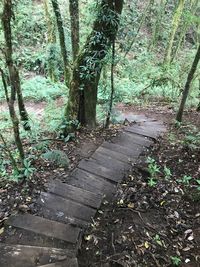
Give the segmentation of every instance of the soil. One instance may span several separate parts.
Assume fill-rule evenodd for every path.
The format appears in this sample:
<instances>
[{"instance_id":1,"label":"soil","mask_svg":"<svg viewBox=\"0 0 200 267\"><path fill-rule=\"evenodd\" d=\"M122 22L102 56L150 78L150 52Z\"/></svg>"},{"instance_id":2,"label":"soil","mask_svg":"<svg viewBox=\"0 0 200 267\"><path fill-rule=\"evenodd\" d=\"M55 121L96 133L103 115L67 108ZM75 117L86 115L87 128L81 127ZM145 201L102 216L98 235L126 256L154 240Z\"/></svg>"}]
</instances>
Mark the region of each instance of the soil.
<instances>
[{"instance_id":1,"label":"soil","mask_svg":"<svg viewBox=\"0 0 200 267\"><path fill-rule=\"evenodd\" d=\"M175 114L170 106L160 106L156 103L150 107L132 107L119 104L117 110L127 114L131 113L142 114L164 121L169 131L156 145L138 160L130 173L126 174L124 180L118 187L113 203L104 202L93 223L85 235L79 255L79 261L80 267L100 266L107 267L134 266L138 267L173 266L179 266L200 267L200 194L198 189L200 153L200 139L197 135L200 123L199 113L192 111L184 114L184 124L178 128L174 123ZM50 136L47 140L43 140L39 143L30 144L24 139L24 145L27 151L30 149L34 151L33 166L37 171L28 180L17 182L4 179L0 179L0 233L3 232L5 220L13 213L20 211L36 213L35 202L40 192L46 189L45 184L50 179L61 178L76 167L80 159L89 157L94 150L105 140L109 139L120 131L120 126L113 126L108 130L104 130L100 127L93 131L82 129L76 132L75 140L66 143L56 140L54 136ZM57 149L65 152L70 161L69 168L62 168L41 158L46 149ZM147 156L156 161L151 165L159 167L159 172L154 173L153 181L157 183L153 186L150 185L151 167L146 162ZM171 171L167 175L164 171L165 165ZM186 181L182 182L185 175Z\"/></svg>"},{"instance_id":2,"label":"soil","mask_svg":"<svg viewBox=\"0 0 200 267\"><path fill-rule=\"evenodd\" d=\"M126 175L124 180L119 186L113 203L104 202L94 223L85 235L79 255L79 261L80 267L92 267L96 266L100 267L133 267L152 267L180 266L199 267L200 265L200 188L198 184L200 173L200 139L197 134L199 129L200 121L199 114L195 112L187 112L184 116L184 123L181 127L177 127L173 122L175 115L172 109L166 106L160 107L156 105L152 108L134 108L121 105L117 107L125 112L141 113L164 120L168 128L168 133L151 149L144 155L142 155L138 162L133 166L132 172ZM146 162L148 157L155 160L152 164ZM158 171L151 172L151 166L159 168ZM154 185L150 185L150 177L153 177ZM164 171L165 165L170 172ZM186 181L182 178L186 176Z\"/></svg>"},{"instance_id":3,"label":"soil","mask_svg":"<svg viewBox=\"0 0 200 267\"><path fill-rule=\"evenodd\" d=\"M55 136L48 135L49 138L30 144L29 140L23 139L23 145L27 155L31 149L32 158L28 158L35 170L32 176L24 180L13 180L11 177L6 179L0 176L0 242L2 241L3 235L1 236L4 229L5 222L11 214L17 213L18 211L25 212L37 213L36 201L41 192L42 191L46 191L46 185L49 180L56 179L62 179L63 176L68 176L82 158L88 158L104 140L108 140L117 134L121 127L120 125L112 125L108 130L98 126L95 130L89 130L82 128L75 133L75 138L72 140L66 143L61 140L57 140ZM69 161L69 167L58 166L53 162L43 159L41 155L48 150L58 150L64 152L64 154ZM5 165L9 173L9 163Z\"/></svg>"}]
</instances>

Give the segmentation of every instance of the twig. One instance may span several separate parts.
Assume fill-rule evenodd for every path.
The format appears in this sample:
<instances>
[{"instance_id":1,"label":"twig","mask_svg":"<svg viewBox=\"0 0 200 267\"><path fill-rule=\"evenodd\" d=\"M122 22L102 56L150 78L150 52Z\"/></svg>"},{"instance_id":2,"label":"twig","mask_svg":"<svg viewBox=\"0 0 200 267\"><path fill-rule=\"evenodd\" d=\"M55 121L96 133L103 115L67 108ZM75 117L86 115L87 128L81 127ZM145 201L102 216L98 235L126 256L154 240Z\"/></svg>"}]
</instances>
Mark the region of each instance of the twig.
<instances>
[{"instance_id":1,"label":"twig","mask_svg":"<svg viewBox=\"0 0 200 267\"><path fill-rule=\"evenodd\" d=\"M114 255L116 252L116 251L114 243L114 233L112 231L111 238L111 244L113 251Z\"/></svg>"}]
</instances>

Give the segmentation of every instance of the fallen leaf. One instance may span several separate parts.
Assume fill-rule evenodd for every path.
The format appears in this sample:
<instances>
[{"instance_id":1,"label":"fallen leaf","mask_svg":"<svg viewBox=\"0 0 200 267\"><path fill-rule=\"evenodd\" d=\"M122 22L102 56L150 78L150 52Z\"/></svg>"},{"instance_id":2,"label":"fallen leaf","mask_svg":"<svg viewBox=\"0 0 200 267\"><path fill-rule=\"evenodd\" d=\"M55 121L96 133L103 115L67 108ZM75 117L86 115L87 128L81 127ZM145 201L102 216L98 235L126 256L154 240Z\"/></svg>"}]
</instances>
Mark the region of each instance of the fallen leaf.
<instances>
[{"instance_id":1,"label":"fallen leaf","mask_svg":"<svg viewBox=\"0 0 200 267\"><path fill-rule=\"evenodd\" d=\"M4 231L4 227L0 229L0 236Z\"/></svg>"}]
</instances>

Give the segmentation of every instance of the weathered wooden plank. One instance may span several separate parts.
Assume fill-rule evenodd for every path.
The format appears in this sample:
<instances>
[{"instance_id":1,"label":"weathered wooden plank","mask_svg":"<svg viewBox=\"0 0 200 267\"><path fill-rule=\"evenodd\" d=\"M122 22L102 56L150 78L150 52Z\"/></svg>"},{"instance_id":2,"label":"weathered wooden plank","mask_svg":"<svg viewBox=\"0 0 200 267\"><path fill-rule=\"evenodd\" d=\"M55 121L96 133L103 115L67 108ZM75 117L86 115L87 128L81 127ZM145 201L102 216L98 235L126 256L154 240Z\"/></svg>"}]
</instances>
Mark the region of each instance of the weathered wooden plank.
<instances>
[{"instance_id":1,"label":"weathered wooden plank","mask_svg":"<svg viewBox=\"0 0 200 267\"><path fill-rule=\"evenodd\" d=\"M41 217L28 214L23 214L25 215L16 215L12 216L8 219L6 223L11 226L27 230L35 233L44 235L50 237L63 240L73 244L77 242L79 234L80 234L80 228L71 226L71 225L64 224L54 221L49 220Z\"/></svg>"},{"instance_id":2,"label":"weathered wooden plank","mask_svg":"<svg viewBox=\"0 0 200 267\"><path fill-rule=\"evenodd\" d=\"M42 266L48 266L49 263L53 264L59 261L73 263L75 256L73 252L67 250L45 247L41 247L20 245L16 245L0 244L0 266L3 267L34 267L39 264ZM71 267L75 267L77 265L71 265ZM60 265L56 265L54 266L58 266ZM64 266L68 266L70 265L66 265Z\"/></svg>"},{"instance_id":3,"label":"weathered wooden plank","mask_svg":"<svg viewBox=\"0 0 200 267\"><path fill-rule=\"evenodd\" d=\"M63 183L59 180L54 180L56 181L53 181L47 185L48 189L48 191L64 198L69 199L90 207L95 208L99 208L100 204L101 206L102 197L100 194L92 193L94 192L87 191L81 188L76 187L65 183Z\"/></svg>"},{"instance_id":4,"label":"weathered wooden plank","mask_svg":"<svg viewBox=\"0 0 200 267\"><path fill-rule=\"evenodd\" d=\"M125 132L122 133L122 134L118 136L113 138L113 143L120 144L118 145L124 146L130 149L135 149L135 144L144 147L148 147L152 145L154 143L147 138L148 137L141 136L137 134Z\"/></svg>"},{"instance_id":5,"label":"weathered wooden plank","mask_svg":"<svg viewBox=\"0 0 200 267\"><path fill-rule=\"evenodd\" d=\"M109 155L107 155L100 153L97 150L91 157L96 163L109 169L115 169L117 171L123 172L122 173L123 176L125 170L127 170L131 167L129 163L125 163L118 160Z\"/></svg>"},{"instance_id":6,"label":"weathered wooden plank","mask_svg":"<svg viewBox=\"0 0 200 267\"><path fill-rule=\"evenodd\" d=\"M43 207L43 211L45 212L45 209L49 209L53 211L57 215L58 219L60 217L66 218L64 217L72 217L88 222L90 222L92 217L94 217L96 210L94 209L75 202L61 197L50 193L41 192L41 193L40 197L38 201Z\"/></svg>"},{"instance_id":7,"label":"weathered wooden plank","mask_svg":"<svg viewBox=\"0 0 200 267\"><path fill-rule=\"evenodd\" d=\"M78 267L78 263L77 258L72 258L74 259L70 259L63 261L58 262L45 265L41 265L37 267Z\"/></svg>"},{"instance_id":8,"label":"weathered wooden plank","mask_svg":"<svg viewBox=\"0 0 200 267\"><path fill-rule=\"evenodd\" d=\"M130 127L126 127L125 130L127 132L128 132L136 134L143 136L149 137L155 139L157 139L158 135L159 137L159 132L155 129L152 128L152 129L141 126L133 127L134 126Z\"/></svg>"},{"instance_id":9,"label":"weathered wooden plank","mask_svg":"<svg viewBox=\"0 0 200 267\"><path fill-rule=\"evenodd\" d=\"M114 193L116 189L116 186L113 184L107 181L101 177L97 175L92 174L78 168L71 173L71 177L69 177L67 183L84 189L92 192L104 195L109 196L113 195L113 191Z\"/></svg>"},{"instance_id":10,"label":"weathered wooden plank","mask_svg":"<svg viewBox=\"0 0 200 267\"><path fill-rule=\"evenodd\" d=\"M126 155L126 157L131 158L136 158L140 155L142 151L142 147L138 145L135 144L135 149L131 149L122 145L111 142L105 142L107 141L103 142L102 147L108 149L109 151L113 151Z\"/></svg>"},{"instance_id":11,"label":"weathered wooden plank","mask_svg":"<svg viewBox=\"0 0 200 267\"><path fill-rule=\"evenodd\" d=\"M96 151L96 152L106 155L113 157L113 158L118 160L126 164L132 162L130 161L134 161L134 158L132 158L119 152L113 151L104 147L99 147Z\"/></svg>"},{"instance_id":12,"label":"weathered wooden plank","mask_svg":"<svg viewBox=\"0 0 200 267\"><path fill-rule=\"evenodd\" d=\"M121 170L109 169L105 167L100 165L94 160L90 159L88 160L82 159L84 160L81 160L78 166L79 168L94 174L97 175L98 175L114 183L117 183L122 180L124 172L124 170Z\"/></svg>"}]
</instances>

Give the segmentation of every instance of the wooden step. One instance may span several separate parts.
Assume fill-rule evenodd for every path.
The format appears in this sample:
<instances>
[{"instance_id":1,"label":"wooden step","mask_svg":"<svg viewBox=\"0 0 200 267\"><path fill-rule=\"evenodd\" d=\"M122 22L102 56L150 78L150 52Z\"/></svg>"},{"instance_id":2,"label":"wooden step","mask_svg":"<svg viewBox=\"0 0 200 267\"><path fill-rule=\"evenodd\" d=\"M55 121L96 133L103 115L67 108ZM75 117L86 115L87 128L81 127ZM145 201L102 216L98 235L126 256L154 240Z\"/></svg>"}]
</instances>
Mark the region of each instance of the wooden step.
<instances>
[{"instance_id":1,"label":"wooden step","mask_svg":"<svg viewBox=\"0 0 200 267\"><path fill-rule=\"evenodd\" d=\"M100 194L105 195L108 197L112 196L116 189L116 185L113 184L108 181L97 175L92 174L86 171L85 171L78 168L72 172L70 177L68 178L67 183L84 189L89 191L92 192Z\"/></svg>"},{"instance_id":2,"label":"wooden step","mask_svg":"<svg viewBox=\"0 0 200 267\"><path fill-rule=\"evenodd\" d=\"M105 142L107 141L103 142L102 146L101 147L108 149L110 151L117 152L121 154L123 154L127 157L131 159L136 158L141 154L142 150L141 146L135 144L135 149L133 149L126 147L122 145L111 142ZM110 156L112 156L111 154Z\"/></svg>"},{"instance_id":3,"label":"wooden step","mask_svg":"<svg viewBox=\"0 0 200 267\"><path fill-rule=\"evenodd\" d=\"M90 222L92 217L94 217L96 210L71 200L69 200L51 193L41 192L40 199L39 197L38 203L43 207L42 210L45 211L45 209L49 209L53 211L57 217L57 218L62 217L72 217L88 222Z\"/></svg>"},{"instance_id":4,"label":"wooden step","mask_svg":"<svg viewBox=\"0 0 200 267\"><path fill-rule=\"evenodd\" d=\"M113 143L120 144L118 145L124 146L130 149L135 150L136 146L134 145L138 145L142 147L142 148L147 147L151 147L149 146L153 145L153 141L149 140L147 137L138 135L138 134L131 133L127 132L123 132L122 134L113 138ZM143 149L140 150L143 151Z\"/></svg>"},{"instance_id":5,"label":"wooden step","mask_svg":"<svg viewBox=\"0 0 200 267\"><path fill-rule=\"evenodd\" d=\"M84 159L82 160L81 160L78 166L78 168L79 168L86 171L96 175L98 175L106 179L107 180L111 181L113 183L117 183L122 180L124 172L124 170L118 170L118 171L113 168L114 169L109 169L99 164L97 161L90 159L88 160Z\"/></svg>"},{"instance_id":6,"label":"wooden step","mask_svg":"<svg viewBox=\"0 0 200 267\"><path fill-rule=\"evenodd\" d=\"M100 207L102 199L102 195L87 191L81 188L76 187L72 185L66 184L68 183L63 183L59 180L54 180L47 185L48 189L48 192L50 192L62 197L66 199L69 199L77 202L78 203L94 208L96 208L96 209Z\"/></svg>"},{"instance_id":7,"label":"wooden step","mask_svg":"<svg viewBox=\"0 0 200 267\"><path fill-rule=\"evenodd\" d=\"M37 266L40 267L78 267L78 263L77 258L72 258L74 259L68 259L70 260L59 262L53 263L51 264Z\"/></svg>"},{"instance_id":8,"label":"wooden step","mask_svg":"<svg viewBox=\"0 0 200 267\"><path fill-rule=\"evenodd\" d=\"M48 266L50 262L52 264L56 263L55 264L63 262L67 263L68 262L75 262L75 253L64 249L60 249L45 247L30 246L20 245L10 245L3 243L5 244L0 244L0 266L3 267L34 267L39 265L42 266L43 265ZM69 266L74 267L78 265L67 265L67 264L64 266ZM54 265L57 266L63 266L61 265ZM54 266L53 264L52 267Z\"/></svg>"},{"instance_id":9,"label":"wooden step","mask_svg":"<svg viewBox=\"0 0 200 267\"><path fill-rule=\"evenodd\" d=\"M37 267L78 267L78 263L77 258L72 258L74 259L69 259L66 261L62 261L58 262L45 265L41 265Z\"/></svg>"},{"instance_id":10,"label":"wooden step","mask_svg":"<svg viewBox=\"0 0 200 267\"><path fill-rule=\"evenodd\" d=\"M104 147L100 147L95 151L98 153L109 156L113 157L115 159L124 163L124 165L129 163L130 165L131 160L133 160L132 158L119 152L113 151Z\"/></svg>"},{"instance_id":11,"label":"wooden step","mask_svg":"<svg viewBox=\"0 0 200 267\"><path fill-rule=\"evenodd\" d=\"M154 125L154 127L151 127L143 125L144 126L136 126L126 127L125 130L127 132L129 132L143 136L149 137L155 139L157 139L159 137L162 127L161 129L159 125Z\"/></svg>"},{"instance_id":12,"label":"wooden step","mask_svg":"<svg viewBox=\"0 0 200 267\"><path fill-rule=\"evenodd\" d=\"M38 216L36 216L29 214L25 214L21 215L19 213L18 215L14 215L9 218L6 223L11 226L19 228L30 231L35 233L62 240L71 243L75 244L77 241L81 230L77 227L74 227L70 225L64 224L54 221L49 220Z\"/></svg>"},{"instance_id":13,"label":"wooden step","mask_svg":"<svg viewBox=\"0 0 200 267\"><path fill-rule=\"evenodd\" d=\"M107 168L112 170L113 169L122 173L122 177L124 173L124 172L129 169L131 167L129 163L125 163L118 160L114 158L110 155L106 155L98 152L97 150L91 157L96 163Z\"/></svg>"}]
</instances>

